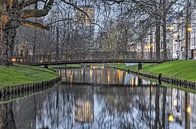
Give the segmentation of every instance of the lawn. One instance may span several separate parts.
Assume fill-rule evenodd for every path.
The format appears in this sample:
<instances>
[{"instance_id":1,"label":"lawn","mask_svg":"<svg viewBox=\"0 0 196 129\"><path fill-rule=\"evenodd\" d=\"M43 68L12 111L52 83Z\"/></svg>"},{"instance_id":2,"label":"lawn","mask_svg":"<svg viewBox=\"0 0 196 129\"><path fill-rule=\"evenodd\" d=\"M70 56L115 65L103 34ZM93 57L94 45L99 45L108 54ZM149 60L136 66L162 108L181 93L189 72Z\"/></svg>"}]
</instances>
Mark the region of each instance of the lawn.
<instances>
[{"instance_id":1,"label":"lawn","mask_svg":"<svg viewBox=\"0 0 196 129\"><path fill-rule=\"evenodd\" d=\"M157 65L146 68L145 68L142 70L143 72L159 74L160 73L164 76L172 77L176 77L176 78L188 80L192 81L196 81L196 61L194 60L180 60L178 61L173 61L167 62Z\"/></svg>"},{"instance_id":2,"label":"lawn","mask_svg":"<svg viewBox=\"0 0 196 129\"><path fill-rule=\"evenodd\" d=\"M0 87L8 86L12 86L27 83L32 83L44 81L52 79L58 76L55 72L48 69L32 66L20 65L14 64L16 65L8 67L4 66L0 66Z\"/></svg>"},{"instance_id":3,"label":"lawn","mask_svg":"<svg viewBox=\"0 0 196 129\"><path fill-rule=\"evenodd\" d=\"M126 70L137 71L138 71L138 65L137 64L132 66L127 66L127 65L123 63L118 63L120 64L112 64L108 65L111 66L122 69ZM158 65L157 64L147 63L143 64L142 65L143 68L148 68L154 65Z\"/></svg>"},{"instance_id":4,"label":"lawn","mask_svg":"<svg viewBox=\"0 0 196 129\"><path fill-rule=\"evenodd\" d=\"M163 76L171 77L174 77L180 79L188 80L192 81L196 81L196 61L194 60L179 60L177 61L171 61L159 64L142 64L143 66L142 72L149 73L157 74L157 76L160 72ZM124 64L113 64L110 66L115 66L115 67L127 70L138 71L138 65L131 66L127 66Z\"/></svg>"},{"instance_id":5,"label":"lawn","mask_svg":"<svg viewBox=\"0 0 196 129\"><path fill-rule=\"evenodd\" d=\"M60 68L80 68L82 66L79 64L64 64L60 65L49 65L49 68L57 69Z\"/></svg>"}]
</instances>

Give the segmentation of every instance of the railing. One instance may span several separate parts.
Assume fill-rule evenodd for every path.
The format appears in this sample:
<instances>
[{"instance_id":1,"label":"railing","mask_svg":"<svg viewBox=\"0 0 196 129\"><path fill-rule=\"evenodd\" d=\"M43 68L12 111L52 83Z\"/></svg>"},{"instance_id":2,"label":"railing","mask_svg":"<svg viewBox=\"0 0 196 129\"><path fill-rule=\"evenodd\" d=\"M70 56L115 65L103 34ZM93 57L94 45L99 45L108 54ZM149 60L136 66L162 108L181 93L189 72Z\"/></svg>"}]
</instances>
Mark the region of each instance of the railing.
<instances>
[{"instance_id":1,"label":"railing","mask_svg":"<svg viewBox=\"0 0 196 129\"><path fill-rule=\"evenodd\" d=\"M156 53L144 52L146 53L136 52L100 52L94 51L92 52L83 52L77 53L79 52L71 53L61 53L57 55L58 54L35 54L34 56L26 55L28 56L16 55L16 61L19 62L52 62L65 61L69 61L86 60L100 60L117 59L115 60L121 59L140 60L164 60L163 55L162 53L160 59L156 59ZM171 60L172 59L170 53L167 53L167 60Z\"/></svg>"}]
</instances>

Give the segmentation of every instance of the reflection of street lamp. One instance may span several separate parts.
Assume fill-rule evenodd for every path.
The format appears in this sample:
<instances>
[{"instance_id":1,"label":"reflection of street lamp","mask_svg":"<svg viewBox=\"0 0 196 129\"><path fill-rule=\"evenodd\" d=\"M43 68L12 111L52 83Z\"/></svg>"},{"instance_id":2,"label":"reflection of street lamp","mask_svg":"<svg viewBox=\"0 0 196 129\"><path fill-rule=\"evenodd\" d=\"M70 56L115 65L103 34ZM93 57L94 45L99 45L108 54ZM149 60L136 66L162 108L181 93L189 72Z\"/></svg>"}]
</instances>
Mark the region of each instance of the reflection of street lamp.
<instances>
[{"instance_id":1,"label":"reflection of street lamp","mask_svg":"<svg viewBox=\"0 0 196 129\"><path fill-rule=\"evenodd\" d=\"M186 110L188 114L189 113L190 115L191 111L191 107L192 106L188 105Z\"/></svg>"},{"instance_id":2,"label":"reflection of street lamp","mask_svg":"<svg viewBox=\"0 0 196 129\"><path fill-rule=\"evenodd\" d=\"M175 121L174 120L174 117L172 113L170 113L168 117L168 121L171 122Z\"/></svg>"},{"instance_id":3,"label":"reflection of street lamp","mask_svg":"<svg viewBox=\"0 0 196 129\"><path fill-rule=\"evenodd\" d=\"M173 102L173 106L176 107L177 105L177 99L174 99Z\"/></svg>"},{"instance_id":4,"label":"reflection of street lamp","mask_svg":"<svg viewBox=\"0 0 196 129\"><path fill-rule=\"evenodd\" d=\"M75 121L83 123L89 123L93 121L94 115L93 105L93 101L88 98L87 100L85 99L81 99L81 98L77 100L75 104L75 113L74 111L75 115Z\"/></svg>"}]
</instances>

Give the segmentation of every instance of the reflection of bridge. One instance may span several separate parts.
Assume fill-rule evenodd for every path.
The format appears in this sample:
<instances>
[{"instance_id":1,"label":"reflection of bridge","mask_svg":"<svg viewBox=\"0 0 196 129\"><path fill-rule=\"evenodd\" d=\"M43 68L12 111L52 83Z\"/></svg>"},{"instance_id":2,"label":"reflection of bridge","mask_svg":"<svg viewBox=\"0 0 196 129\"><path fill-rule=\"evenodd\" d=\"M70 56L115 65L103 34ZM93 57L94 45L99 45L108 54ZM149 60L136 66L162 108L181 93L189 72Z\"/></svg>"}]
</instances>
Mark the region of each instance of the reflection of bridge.
<instances>
[{"instance_id":1,"label":"reflection of bridge","mask_svg":"<svg viewBox=\"0 0 196 129\"><path fill-rule=\"evenodd\" d=\"M78 52L70 53L50 54L37 54L33 56L15 56L17 57L16 60L17 62L21 62L26 64L35 65L45 65L64 64L71 64L90 63L160 63L165 61L162 57L159 59L155 59L155 53L151 53L147 52L143 53L135 52L122 52L118 53L112 52L99 52L93 51L95 52L84 52L76 53Z\"/></svg>"}]
</instances>

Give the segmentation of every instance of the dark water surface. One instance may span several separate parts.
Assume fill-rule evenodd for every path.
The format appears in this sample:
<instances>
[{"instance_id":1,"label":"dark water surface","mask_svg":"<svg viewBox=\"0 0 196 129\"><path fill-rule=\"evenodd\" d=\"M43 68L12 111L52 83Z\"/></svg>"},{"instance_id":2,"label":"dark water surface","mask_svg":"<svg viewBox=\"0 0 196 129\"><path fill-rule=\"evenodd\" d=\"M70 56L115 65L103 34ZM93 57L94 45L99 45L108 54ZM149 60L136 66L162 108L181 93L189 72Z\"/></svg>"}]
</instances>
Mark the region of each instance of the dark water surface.
<instances>
[{"instance_id":1,"label":"dark water surface","mask_svg":"<svg viewBox=\"0 0 196 129\"><path fill-rule=\"evenodd\" d=\"M86 82L100 84L119 84L119 86L115 86L110 85L106 86L96 85L89 85L61 84L46 91L33 95L21 98L11 102L0 105L0 129L196 129L196 109L195 105L196 101L196 95L192 93L188 93L180 90L160 87L151 86L152 82L142 79L137 76L118 70L103 68L93 68L69 69L58 72L63 76L63 81L78 82ZM122 84L127 84L126 87ZM147 86L140 86L144 84Z\"/></svg>"}]
</instances>

